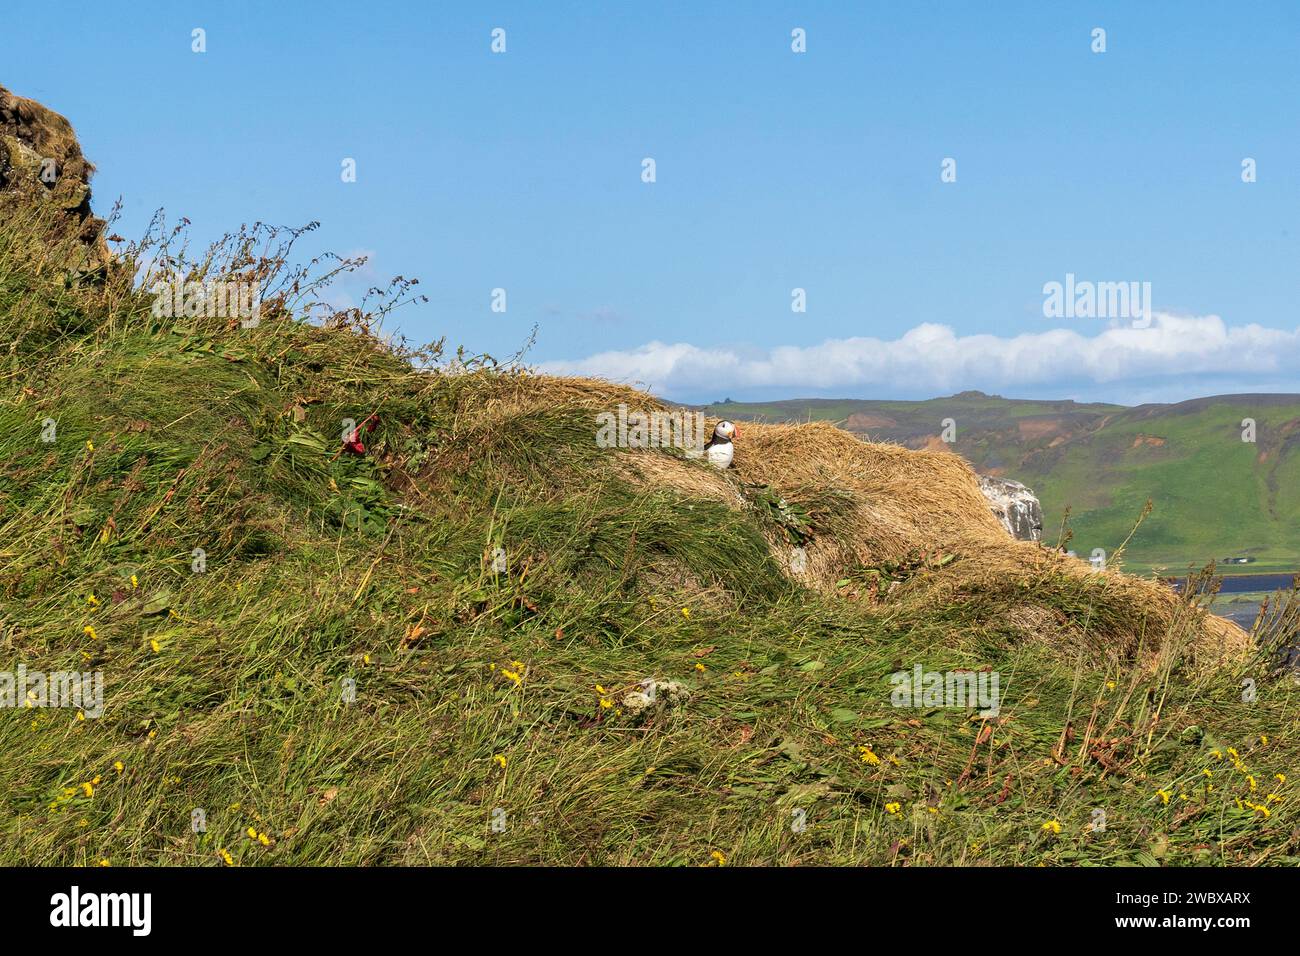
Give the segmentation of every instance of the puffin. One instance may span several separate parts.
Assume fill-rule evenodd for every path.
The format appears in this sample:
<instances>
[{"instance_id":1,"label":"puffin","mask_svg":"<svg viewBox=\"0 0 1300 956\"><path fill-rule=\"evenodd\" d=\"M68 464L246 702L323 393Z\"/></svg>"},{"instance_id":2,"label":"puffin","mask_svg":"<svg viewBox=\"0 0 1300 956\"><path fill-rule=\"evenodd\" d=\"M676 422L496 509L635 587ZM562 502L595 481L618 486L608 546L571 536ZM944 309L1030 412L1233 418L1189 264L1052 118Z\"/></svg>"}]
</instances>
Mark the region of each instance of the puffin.
<instances>
[{"instance_id":1,"label":"puffin","mask_svg":"<svg viewBox=\"0 0 1300 956\"><path fill-rule=\"evenodd\" d=\"M731 467L734 453L733 438L739 435L738 429L732 422L724 420L716 425L712 435L704 446L709 461L714 467L724 470Z\"/></svg>"}]
</instances>

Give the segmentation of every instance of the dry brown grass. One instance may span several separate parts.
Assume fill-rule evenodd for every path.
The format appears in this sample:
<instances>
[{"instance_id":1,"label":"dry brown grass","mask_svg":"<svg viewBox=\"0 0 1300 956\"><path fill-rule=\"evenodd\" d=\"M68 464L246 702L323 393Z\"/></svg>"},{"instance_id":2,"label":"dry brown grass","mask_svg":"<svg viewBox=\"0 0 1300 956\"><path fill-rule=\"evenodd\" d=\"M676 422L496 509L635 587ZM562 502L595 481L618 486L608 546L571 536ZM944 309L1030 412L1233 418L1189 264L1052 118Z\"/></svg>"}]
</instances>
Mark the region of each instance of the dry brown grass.
<instances>
[{"instance_id":1,"label":"dry brown grass","mask_svg":"<svg viewBox=\"0 0 1300 956\"><path fill-rule=\"evenodd\" d=\"M933 603L963 603L983 596L1004 597L1020 610L1012 625L1043 640L1073 634L1072 643L1122 656L1148 656L1189 616L1184 600L1163 584L1113 570L1095 571L1087 562L1042 545L1012 539L991 512L968 461L946 450L914 450L892 444L867 442L828 423L776 424L741 422L733 469L723 474L704 464L654 450L621 450L612 456L615 473L641 486L670 488L687 497L717 501L739 511L750 506L745 489L766 486L793 503L823 492L847 493L852 504L805 546L805 570L792 571L793 547L777 529L765 533L774 556L787 573L807 586L829 594L854 569L907 560L921 553L955 555L943 569L918 574L896 590L897 599ZM530 375L497 379L474 396L474 419L478 426L543 409L586 409L594 415L626 403L630 411L663 411L669 406L640 391L600 380ZM1239 656L1251 649L1250 637L1231 621L1195 612L1201 637L1194 649L1205 659ZM1047 602L1035 603L1034 594L1072 582L1083 584L1094 603L1067 620ZM1054 627L1035 627L1051 619Z\"/></svg>"},{"instance_id":2,"label":"dry brown grass","mask_svg":"<svg viewBox=\"0 0 1300 956\"><path fill-rule=\"evenodd\" d=\"M475 377L473 391L468 397L472 405L472 415L476 427L544 409L583 408L596 412L616 409L619 403L626 403L630 409L647 411L664 410L667 406L643 392L629 387L594 379L522 374L487 378Z\"/></svg>"},{"instance_id":3,"label":"dry brown grass","mask_svg":"<svg viewBox=\"0 0 1300 956\"><path fill-rule=\"evenodd\" d=\"M1008 536L991 512L967 461L948 452L913 451L893 444L868 443L826 422L792 425L743 424L733 467L741 481L770 486L782 493L810 487L831 487L850 491L855 499L852 550L866 563L900 559L915 551L950 547L959 539L1003 543Z\"/></svg>"},{"instance_id":4,"label":"dry brown grass","mask_svg":"<svg viewBox=\"0 0 1300 956\"><path fill-rule=\"evenodd\" d=\"M1013 540L993 515L968 461L947 451L912 450L897 445L865 442L830 424L821 422L795 425L743 424L743 443L738 443L735 466L740 479L784 491L813 484L848 489L855 499L847 536L833 542L815 542L807 548L807 583L826 591L847 571L846 558L869 566L923 552L954 553L958 559L941 571L920 576L908 588L932 601L957 601L976 591L1010 593L1018 589L1032 590L1055 576L1086 582L1098 592L1098 600L1132 607L1131 625L1117 630L1109 621L1099 621L1094 638L1127 655L1138 654L1140 645L1155 649L1187 611L1182 600L1165 585L1112 570L1098 572L1087 562L1035 543ZM1234 623L1212 615L1203 615L1199 627L1202 637L1196 649L1203 657L1237 656L1250 650L1250 637ZM1079 641L1096 645L1086 632L1087 618ZM1045 607L1035 608L1042 616L1051 612Z\"/></svg>"},{"instance_id":5,"label":"dry brown grass","mask_svg":"<svg viewBox=\"0 0 1300 956\"><path fill-rule=\"evenodd\" d=\"M613 457L613 466L619 475L642 487L668 487L688 497L715 501L737 510L743 509L748 505L736 484L716 469L678 457L651 452L621 451Z\"/></svg>"}]
</instances>

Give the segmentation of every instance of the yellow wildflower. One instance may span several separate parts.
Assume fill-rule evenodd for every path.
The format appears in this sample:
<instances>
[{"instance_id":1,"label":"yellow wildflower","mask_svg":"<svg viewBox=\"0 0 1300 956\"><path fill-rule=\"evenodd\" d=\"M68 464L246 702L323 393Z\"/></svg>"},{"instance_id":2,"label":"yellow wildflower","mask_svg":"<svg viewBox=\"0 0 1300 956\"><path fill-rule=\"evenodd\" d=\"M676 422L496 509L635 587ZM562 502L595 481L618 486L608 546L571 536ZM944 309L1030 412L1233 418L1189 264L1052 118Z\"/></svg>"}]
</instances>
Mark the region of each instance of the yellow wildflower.
<instances>
[{"instance_id":1,"label":"yellow wildflower","mask_svg":"<svg viewBox=\"0 0 1300 956\"><path fill-rule=\"evenodd\" d=\"M154 653L160 653L161 647L159 643L156 639L150 639L150 646Z\"/></svg>"},{"instance_id":2,"label":"yellow wildflower","mask_svg":"<svg viewBox=\"0 0 1300 956\"><path fill-rule=\"evenodd\" d=\"M869 746L859 746L862 761L874 767L880 763L880 759L872 750Z\"/></svg>"},{"instance_id":3,"label":"yellow wildflower","mask_svg":"<svg viewBox=\"0 0 1300 956\"><path fill-rule=\"evenodd\" d=\"M507 764L507 759L504 755L500 754L496 754L493 758L494 762L496 762L503 770Z\"/></svg>"},{"instance_id":4,"label":"yellow wildflower","mask_svg":"<svg viewBox=\"0 0 1300 956\"><path fill-rule=\"evenodd\" d=\"M710 855L711 859L715 861L718 866L726 866L726 858L724 854L715 850Z\"/></svg>"},{"instance_id":5,"label":"yellow wildflower","mask_svg":"<svg viewBox=\"0 0 1300 956\"><path fill-rule=\"evenodd\" d=\"M1163 789L1158 789L1156 793L1160 798L1163 804L1167 805L1170 802L1171 792Z\"/></svg>"},{"instance_id":6,"label":"yellow wildflower","mask_svg":"<svg viewBox=\"0 0 1300 956\"><path fill-rule=\"evenodd\" d=\"M683 607L681 610L682 617L688 619L690 618L690 613L689 608Z\"/></svg>"},{"instance_id":7,"label":"yellow wildflower","mask_svg":"<svg viewBox=\"0 0 1300 956\"><path fill-rule=\"evenodd\" d=\"M897 802L886 803L885 808L886 812L893 814L898 814L901 809L901 804Z\"/></svg>"},{"instance_id":8,"label":"yellow wildflower","mask_svg":"<svg viewBox=\"0 0 1300 956\"><path fill-rule=\"evenodd\" d=\"M119 773L124 771L124 765L122 761L118 760L113 765L114 769Z\"/></svg>"},{"instance_id":9,"label":"yellow wildflower","mask_svg":"<svg viewBox=\"0 0 1300 956\"><path fill-rule=\"evenodd\" d=\"M80 785L83 793L88 798L94 795L94 786L89 782L84 782Z\"/></svg>"},{"instance_id":10,"label":"yellow wildflower","mask_svg":"<svg viewBox=\"0 0 1300 956\"><path fill-rule=\"evenodd\" d=\"M224 848L219 850L219 855L225 864L229 866L233 864L233 859L229 851Z\"/></svg>"},{"instance_id":11,"label":"yellow wildflower","mask_svg":"<svg viewBox=\"0 0 1300 956\"><path fill-rule=\"evenodd\" d=\"M130 581L132 589L138 589L138 579L136 575L132 574L130 578Z\"/></svg>"},{"instance_id":12,"label":"yellow wildflower","mask_svg":"<svg viewBox=\"0 0 1300 956\"><path fill-rule=\"evenodd\" d=\"M1058 835L1061 831L1061 824L1057 821L1053 819L1042 824L1041 829Z\"/></svg>"},{"instance_id":13,"label":"yellow wildflower","mask_svg":"<svg viewBox=\"0 0 1300 956\"><path fill-rule=\"evenodd\" d=\"M83 633L89 636L92 640L99 639L93 627L87 624L83 629Z\"/></svg>"}]
</instances>

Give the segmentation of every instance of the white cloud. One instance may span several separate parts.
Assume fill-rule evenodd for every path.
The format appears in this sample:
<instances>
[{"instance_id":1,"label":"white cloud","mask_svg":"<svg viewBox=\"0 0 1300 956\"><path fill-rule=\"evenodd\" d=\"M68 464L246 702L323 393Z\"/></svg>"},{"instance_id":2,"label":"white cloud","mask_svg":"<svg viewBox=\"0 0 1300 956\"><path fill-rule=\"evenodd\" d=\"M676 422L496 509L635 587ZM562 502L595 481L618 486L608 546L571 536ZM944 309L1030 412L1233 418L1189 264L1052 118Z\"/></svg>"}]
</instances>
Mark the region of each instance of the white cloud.
<instances>
[{"instance_id":1,"label":"white cloud","mask_svg":"<svg viewBox=\"0 0 1300 956\"><path fill-rule=\"evenodd\" d=\"M900 391L942 394L962 389L1011 390L1021 386L1043 386L1058 391L1066 385L1111 385L1194 376L1220 376L1247 382L1260 377L1294 379L1300 366L1300 329L1289 331L1256 325L1227 326L1219 316L1180 316L1156 311L1149 328L1108 327L1091 336L1063 328L1008 337L981 335L958 336L950 326L925 323L892 340L861 337L829 340L814 346L782 346L750 354L730 347L701 348L687 343L650 342L631 350L600 352L585 358L541 363L540 370L554 374L594 376L641 385L668 397L751 388L820 391L852 389L875 395Z\"/></svg>"}]
</instances>

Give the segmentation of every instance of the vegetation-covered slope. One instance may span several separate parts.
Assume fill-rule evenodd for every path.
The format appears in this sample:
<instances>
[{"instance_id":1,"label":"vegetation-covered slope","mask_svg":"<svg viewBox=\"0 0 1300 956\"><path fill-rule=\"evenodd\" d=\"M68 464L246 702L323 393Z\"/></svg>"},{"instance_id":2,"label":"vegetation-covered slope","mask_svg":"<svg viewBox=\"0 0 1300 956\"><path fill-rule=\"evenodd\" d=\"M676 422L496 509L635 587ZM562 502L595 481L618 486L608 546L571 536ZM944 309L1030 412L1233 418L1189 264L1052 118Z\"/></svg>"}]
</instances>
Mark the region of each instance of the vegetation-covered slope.
<instances>
[{"instance_id":1,"label":"vegetation-covered slope","mask_svg":"<svg viewBox=\"0 0 1300 956\"><path fill-rule=\"evenodd\" d=\"M666 452L597 449L593 413L622 401L654 407L649 397L594 381L541 379L482 360L426 372L438 349L411 356L381 344L359 311L303 322L314 284L240 238L200 265L182 263L165 248L135 249L97 285L70 274L37 219L6 209L0 237L0 668L102 673L103 715L22 705L0 713L0 864L849 864L1296 863L1297 686L1257 656L1218 656L1230 634L1156 587L1112 573L1097 576L1051 551L996 538L973 504L959 459L862 445L820 458L805 429L749 429L733 476ZM144 259L191 277L256 278L270 292L257 327L219 318L157 318L131 278ZM890 674L920 666L927 672L996 671L1003 695L997 717L972 707L892 706ZM804 545L811 570L790 573L794 545ZM364 451L343 447L355 422ZM1264 636L1284 640L1289 618Z\"/></svg>"}]
</instances>

